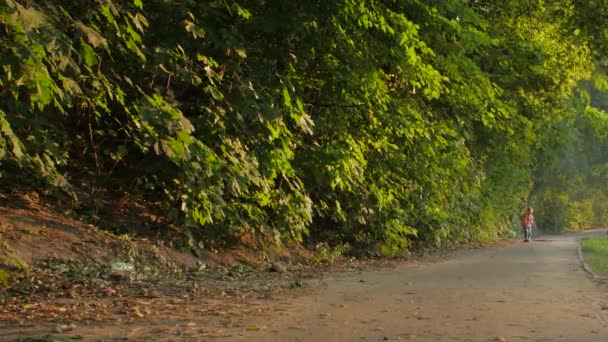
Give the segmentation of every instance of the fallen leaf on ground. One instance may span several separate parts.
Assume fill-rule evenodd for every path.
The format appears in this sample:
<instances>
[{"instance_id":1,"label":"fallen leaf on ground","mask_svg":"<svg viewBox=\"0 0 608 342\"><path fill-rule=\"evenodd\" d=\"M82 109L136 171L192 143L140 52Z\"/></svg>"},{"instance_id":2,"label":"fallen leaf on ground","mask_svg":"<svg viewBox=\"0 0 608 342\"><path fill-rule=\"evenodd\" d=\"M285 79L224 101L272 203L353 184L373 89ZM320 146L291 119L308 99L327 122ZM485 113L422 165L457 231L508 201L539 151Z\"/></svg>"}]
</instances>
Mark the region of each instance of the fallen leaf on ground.
<instances>
[{"instance_id":1,"label":"fallen leaf on ground","mask_svg":"<svg viewBox=\"0 0 608 342\"><path fill-rule=\"evenodd\" d=\"M118 294L118 291L110 287L107 287L102 290L106 295L110 296L114 296Z\"/></svg>"},{"instance_id":2,"label":"fallen leaf on ground","mask_svg":"<svg viewBox=\"0 0 608 342\"><path fill-rule=\"evenodd\" d=\"M50 312L60 312L62 313L67 311L67 309L66 308L49 305L49 306L44 307L44 310Z\"/></svg>"},{"instance_id":3,"label":"fallen leaf on ground","mask_svg":"<svg viewBox=\"0 0 608 342\"><path fill-rule=\"evenodd\" d=\"M204 334L201 336L210 337L224 337L224 330L222 329L205 329L202 331L200 331Z\"/></svg>"}]
</instances>

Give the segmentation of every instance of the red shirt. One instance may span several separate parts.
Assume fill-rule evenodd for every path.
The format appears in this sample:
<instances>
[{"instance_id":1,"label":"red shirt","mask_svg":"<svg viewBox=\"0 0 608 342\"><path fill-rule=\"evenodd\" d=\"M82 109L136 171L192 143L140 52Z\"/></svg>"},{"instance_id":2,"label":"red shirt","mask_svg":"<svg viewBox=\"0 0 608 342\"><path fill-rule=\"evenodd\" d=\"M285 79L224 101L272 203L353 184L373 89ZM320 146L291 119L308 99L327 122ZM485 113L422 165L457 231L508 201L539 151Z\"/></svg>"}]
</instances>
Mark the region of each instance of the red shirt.
<instances>
[{"instance_id":1,"label":"red shirt","mask_svg":"<svg viewBox=\"0 0 608 342\"><path fill-rule=\"evenodd\" d=\"M522 226L527 227L531 227L534 221L534 219L533 214L529 213L527 213L523 215L521 221Z\"/></svg>"}]
</instances>

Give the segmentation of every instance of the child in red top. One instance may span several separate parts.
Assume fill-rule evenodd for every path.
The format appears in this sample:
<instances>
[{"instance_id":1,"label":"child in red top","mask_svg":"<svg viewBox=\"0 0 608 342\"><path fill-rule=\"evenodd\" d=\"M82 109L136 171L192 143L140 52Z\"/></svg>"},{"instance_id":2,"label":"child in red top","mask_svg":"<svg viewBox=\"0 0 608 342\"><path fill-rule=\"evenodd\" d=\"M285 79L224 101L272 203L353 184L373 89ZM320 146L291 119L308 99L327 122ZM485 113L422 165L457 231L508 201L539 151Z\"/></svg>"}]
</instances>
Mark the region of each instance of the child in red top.
<instances>
[{"instance_id":1,"label":"child in red top","mask_svg":"<svg viewBox=\"0 0 608 342\"><path fill-rule=\"evenodd\" d=\"M532 236L532 226L534 223L534 219L533 210L532 208L528 208L525 213L521 216L521 224L524 231L525 242L527 242L531 240Z\"/></svg>"}]
</instances>

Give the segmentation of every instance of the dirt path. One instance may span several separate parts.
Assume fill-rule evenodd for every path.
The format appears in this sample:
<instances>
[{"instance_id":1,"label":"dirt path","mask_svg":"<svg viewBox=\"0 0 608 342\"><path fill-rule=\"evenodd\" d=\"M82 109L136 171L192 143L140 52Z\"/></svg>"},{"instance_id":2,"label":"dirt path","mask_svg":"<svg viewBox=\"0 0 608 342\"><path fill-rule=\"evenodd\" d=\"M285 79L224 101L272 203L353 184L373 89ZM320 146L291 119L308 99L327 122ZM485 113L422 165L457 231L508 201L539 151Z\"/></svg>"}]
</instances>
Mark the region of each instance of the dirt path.
<instances>
[{"instance_id":1,"label":"dirt path","mask_svg":"<svg viewBox=\"0 0 608 342\"><path fill-rule=\"evenodd\" d=\"M508 246L458 252L441 262L405 263L397 267L374 271L338 273L321 280L308 280L305 289L294 290L299 296L287 293L266 298L248 299L230 304L222 302L210 303L188 301L182 305L165 305L158 315L150 319L79 325L67 335L87 340L188 341L390 341L398 340L433 341L608 341L608 287L595 281L582 269L577 252L579 235L545 237L532 243L516 243ZM54 325L0 326L0 341L25 336L43 336L53 329Z\"/></svg>"},{"instance_id":2,"label":"dirt path","mask_svg":"<svg viewBox=\"0 0 608 342\"><path fill-rule=\"evenodd\" d=\"M608 334L605 287L592 281L582 268L577 253L577 235L547 237L529 244L522 243L506 247L462 252L445 262L416 266L403 266L397 269L338 276L322 280L322 289L312 296L299 298L289 306L289 311L271 320L260 320L257 324L262 326L261 331L249 332L236 340L259 341L375 341L390 340L441 341L538 341L546 340L587 341L607 341Z\"/></svg>"}]
</instances>

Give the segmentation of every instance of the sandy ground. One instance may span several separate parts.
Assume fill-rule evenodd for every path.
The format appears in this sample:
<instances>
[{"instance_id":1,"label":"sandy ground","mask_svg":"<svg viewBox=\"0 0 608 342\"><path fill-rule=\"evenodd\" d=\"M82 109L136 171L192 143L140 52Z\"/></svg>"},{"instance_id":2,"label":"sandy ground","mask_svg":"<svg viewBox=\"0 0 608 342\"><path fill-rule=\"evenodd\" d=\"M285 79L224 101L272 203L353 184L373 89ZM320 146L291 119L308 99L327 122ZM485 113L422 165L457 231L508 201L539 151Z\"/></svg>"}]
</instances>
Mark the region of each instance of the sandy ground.
<instances>
[{"instance_id":1,"label":"sandy ground","mask_svg":"<svg viewBox=\"0 0 608 342\"><path fill-rule=\"evenodd\" d=\"M67 335L86 340L201 341L388 341L400 340L423 341L608 341L608 287L594 279L582 269L577 252L579 234L543 237L531 243L517 243L507 246L457 252L446 260L435 262L409 263L376 271L336 273L321 280L310 280L298 296L286 295L256 302L246 302L212 315L199 310L204 303L192 303L169 310L164 318L148 320L79 326ZM0 340L14 340L21 336L33 336L53 327L48 326L0 327Z\"/></svg>"},{"instance_id":2,"label":"sandy ground","mask_svg":"<svg viewBox=\"0 0 608 342\"><path fill-rule=\"evenodd\" d=\"M246 341L367 341L400 340L435 341L608 341L608 305L607 287L593 280L582 268L577 252L577 240L581 235L544 237L531 243L521 243L506 247L461 252L444 262L348 275L339 275L323 280L316 294L298 299L289 304L289 311L269 320L260 320L261 330L248 333L235 339Z\"/></svg>"}]
</instances>

